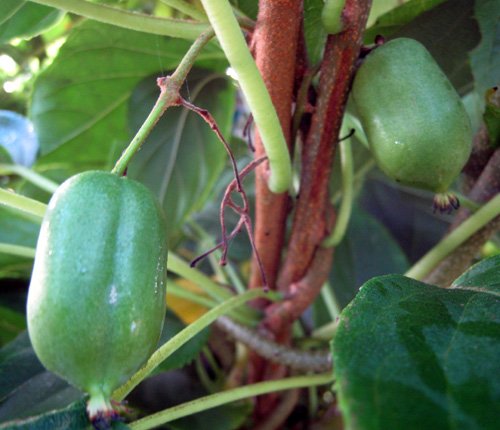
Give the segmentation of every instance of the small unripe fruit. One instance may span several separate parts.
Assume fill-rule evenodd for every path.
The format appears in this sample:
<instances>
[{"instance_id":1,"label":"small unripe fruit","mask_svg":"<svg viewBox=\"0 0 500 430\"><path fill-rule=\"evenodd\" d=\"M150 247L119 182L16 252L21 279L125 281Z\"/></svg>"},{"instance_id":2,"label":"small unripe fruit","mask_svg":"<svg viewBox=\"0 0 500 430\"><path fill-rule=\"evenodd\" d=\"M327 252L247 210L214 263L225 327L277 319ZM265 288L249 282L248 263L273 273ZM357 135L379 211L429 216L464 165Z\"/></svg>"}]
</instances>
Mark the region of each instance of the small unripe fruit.
<instances>
[{"instance_id":1,"label":"small unripe fruit","mask_svg":"<svg viewBox=\"0 0 500 430\"><path fill-rule=\"evenodd\" d=\"M153 194L140 183L107 172L85 172L69 179L58 188L49 203L41 228L27 303L28 330L34 350L45 367L90 395L88 409L91 420L107 419L115 414L110 402L113 390L126 381L150 356L156 347L162 328L165 315L167 244L165 218Z\"/></svg>"},{"instance_id":2,"label":"small unripe fruit","mask_svg":"<svg viewBox=\"0 0 500 430\"><path fill-rule=\"evenodd\" d=\"M404 185L430 190L439 193L445 192L458 175L470 156L472 144L472 133L469 118L459 97L446 76L423 45L413 39L401 38L391 41L379 47L372 52L358 70L353 85L353 99L369 142L370 147L379 167L389 177Z\"/></svg>"}]
</instances>

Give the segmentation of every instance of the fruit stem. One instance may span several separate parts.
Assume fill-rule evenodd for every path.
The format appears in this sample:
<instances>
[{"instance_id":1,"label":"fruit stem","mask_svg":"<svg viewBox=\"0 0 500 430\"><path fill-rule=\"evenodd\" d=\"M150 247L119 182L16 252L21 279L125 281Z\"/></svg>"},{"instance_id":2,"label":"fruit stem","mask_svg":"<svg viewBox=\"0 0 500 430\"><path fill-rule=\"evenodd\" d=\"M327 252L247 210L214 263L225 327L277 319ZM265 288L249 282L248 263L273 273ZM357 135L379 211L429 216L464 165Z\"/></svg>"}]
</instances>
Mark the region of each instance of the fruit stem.
<instances>
[{"instance_id":1,"label":"fruit stem","mask_svg":"<svg viewBox=\"0 0 500 430\"><path fill-rule=\"evenodd\" d=\"M177 92L165 88L167 87L160 84L164 81L157 80L161 90L160 95L155 104L152 110L129 145L123 153L110 173L114 173L120 176L124 175L127 167L133 157L140 148L152 129L156 124L167 108L175 103L179 97Z\"/></svg>"},{"instance_id":2,"label":"fruit stem","mask_svg":"<svg viewBox=\"0 0 500 430\"><path fill-rule=\"evenodd\" d=\"M500 194L493 198L448 235L419 260L415 265L406 272L406 276L419 280L423 278L430 270L455 249L487 223L500 214Z\"/></svg>"},{"instance_id":3,"label":"fruit stem","mask_svg":"<svg viewBox=\"0 0 500 430\"><path fill-rule=\"evenodd\" d=\"M118 418L119 414L118 411L114 409L110 398L106 397L101 391L90 395L90 398L87 404L87 413L91 422L96 426L103 423L105 425L111 420Z\"/></svg>"},{"instance_id":4,"label":"fruit stem","mask_svg":"<svg viewBox=\"0 0 500 430\"><path fill-rule=\"evenodd\" d=\"M131 429L136 430L147 430L182 417L190 415L225 404L244 399L264 394L296 388L310 387L328 384L334 382L334 375L333 370L315 375L307 375L285 378L277 380L267 381L223 391L190 401L170 408L128 424Z\"/></svg>"},{"instance_id":5,"label":"fruit stem","mask_svg":"<svg viewBox=\"0 0 500 430\"><path fill-rule=\"evenodd\" d=\"M230 4L227 0L201 0L220 43L231 66L237 74L239 84L252 113L262 139L269 162L271 173L268 183L270 190L275 193L282 193L288 190L291 183L292 174L291 159L277 114L261 75L250 52Z\"/></svg>"},{"instance_id":6,"label":"fruit stem","mask_svg":"<svg viewBox=\"0 0 500 430\"><path fill-rule=\"evenodd\" d=\"M154 352L146 364L123 385L113 392L113 398L120 402L124 399L131 390L148 375L162 362L175 351L222 315L226 314L232 310L253 299L264 297L272 301L277 301L282 298L280 294L272 292L266 293L261 289L252 289L242 294L235 296L212 309L189 325Z\"/></svg>"}]
</instances>

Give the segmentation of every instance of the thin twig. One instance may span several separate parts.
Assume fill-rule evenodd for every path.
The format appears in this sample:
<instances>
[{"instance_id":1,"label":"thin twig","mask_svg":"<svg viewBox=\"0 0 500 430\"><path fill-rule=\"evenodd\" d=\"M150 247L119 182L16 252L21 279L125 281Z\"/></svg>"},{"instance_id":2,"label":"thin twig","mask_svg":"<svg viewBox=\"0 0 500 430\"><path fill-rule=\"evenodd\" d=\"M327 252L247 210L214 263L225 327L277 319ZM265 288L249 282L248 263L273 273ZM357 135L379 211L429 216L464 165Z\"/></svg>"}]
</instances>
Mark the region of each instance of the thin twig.
<instances>
[{"instance_id":1,"label":"thin twig","mask_svg":"<svg viewBox=\"0 0 500 430\"><path fill-rule=\"evenodd\" d=\"M310 351L288 348L269 339L264 337L254 330L241 324L226 316L222 316L215 321L221 329L231 336L270 361L288 366L297 370L319 371L319 372L328 370L332 368L332 356L329 349Z\"/></svg>"},{"instance_id":2,"label":"thin twig","mask_svg":"<svg viewBox=\"0 0 500 430\"><path fill-rule=\"evenodd\" d=\"M200 108L196 106L181 98L180 101L182 105L193 111L198 114L209 124L211 128L217 135L223 144L226 150L229 155L233 169L235 178L237 183L237 190L242 194L243 190L235 159L233 154L229 146L223 136L220 130L213 117L208 110Z\"/></svg>"}]
</instances>

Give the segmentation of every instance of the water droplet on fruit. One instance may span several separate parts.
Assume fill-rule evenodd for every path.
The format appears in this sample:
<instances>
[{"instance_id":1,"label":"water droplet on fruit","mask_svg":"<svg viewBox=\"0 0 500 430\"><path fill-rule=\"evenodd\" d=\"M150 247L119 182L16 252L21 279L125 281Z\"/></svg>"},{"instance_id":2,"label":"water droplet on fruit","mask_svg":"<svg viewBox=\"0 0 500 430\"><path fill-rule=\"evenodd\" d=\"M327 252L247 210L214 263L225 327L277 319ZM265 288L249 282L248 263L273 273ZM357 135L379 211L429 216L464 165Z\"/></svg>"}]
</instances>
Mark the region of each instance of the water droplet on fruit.
<instances>
[{"instance_id":1,"label":"water droplet on fruit","mask_svg":"<svg viewBox=\"0 0 500 430\"><path fill-rule=\"evenodd\" d=\"M112 285L111 288L109 303L109 304L113 304L117 302L118 294L117 295L117 290L115 285Z\"/></svg>"}]
</instances>

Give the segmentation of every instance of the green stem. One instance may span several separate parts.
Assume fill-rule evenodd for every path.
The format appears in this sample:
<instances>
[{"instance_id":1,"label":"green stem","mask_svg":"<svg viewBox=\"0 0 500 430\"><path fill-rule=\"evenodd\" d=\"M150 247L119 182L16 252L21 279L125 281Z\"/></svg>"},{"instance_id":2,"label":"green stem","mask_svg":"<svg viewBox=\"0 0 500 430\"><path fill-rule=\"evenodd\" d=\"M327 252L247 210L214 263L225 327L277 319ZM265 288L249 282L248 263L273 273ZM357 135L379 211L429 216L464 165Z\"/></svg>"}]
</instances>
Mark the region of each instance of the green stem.
<instances>
[{"instance_id":1,"label":"green stem","mask_svg":"<svg viewBox=\"0 0 500 430\"><path fill-rule=\"evenodd\" d=\"M341 309L333 293L332 287L328 281L323 286L321 290L321 296L329 314L333 322L340 314Z\"/></svg>"},{"instance_id":2,"label":"green stem","mask_svg":"<svg viewBox=\"0 0 500 430\"><path fill-rule=\"evenodd\" d=\"M159 0L163 3L191 17L192 18L201 22L207 22L208 19L205 13L196 7L189 3L183 0Z\"/></svg>"},{"instance_id":3,"label":"green stem","mask_svg":"<svg viewBox=\"0 0 500 430\"><path fill-rule=\"evenodd\" d=\"M113 398L120 402L128 395L133 388L147 376L163 361L175 351L202 330L208 326L219 317L226 314L232 310L251 300L258 298L265 297L272 300L274 298L260 289L254 289L237 296L235 296L212 309L189 325L163 345L150 357L146 364L123 385L116 390L113 394Z\"/></svg>"},{"instance_id":4,"label":"green stem","mask_svg":"<svg viewBox=\"0 0 500 430\"><path fill-rule=\"evenodd\" d=\"M219 303L219 302L210 298L195 293L184 288L183 288L170 279L167 279L167 290L168 294L191 301L206 307L209 309L216 307ZM231 311L228 315L243 324L251 326L256 326L260 320L257 318L258 314L251 308L246 307L245 310ZM167 303L168 305L168 298Z\"/></svg>"},{"instance_id":5,"label":"green stem","mask_svg":"<svg viewBox=\"0 0 500 430\"><path fill-rule=\"evenodd\" d=\"M180 20L168 18L161 18L125 10L98 3L91 2L86 0L29 0L39 4L53 7L101 22L129 29L148 33L182 38L192 40L196 39L209 26L205 23L198 23L190 21Z\"/></svg>"},{"instance_id":6,"label":"green stem","mask_svg":"<svg viewBox=\"0 0 500 430\"><path fill-rule=\"evenodd\" d=\"M219 302L207 297L188 290L178 285L173 281L169 277L167 280L167 292L173 296L185 299L197 304L204 306L210 309L218 305Z\"/></svg>"},{"instance_id":7,"label":"green stem","mask_svg":"<svg viewBox=\"0 0 500 430\"><path fill-rule=\"evenodd\" d=\"M292 171L290 154L283 134L279 120L266 87L248 47L230 4L227 0L201 0L219 41L230 64L237 75L240 86L252 113L262 139L269 162L271 173L269 180L269 187L272 192L279 193L287 191L291 183Z\"/></svg>"},{"instance_id":8,"label":"green stem","mask_svg":"<svg viewBox=\"0 0 500 430\"><path fill-rule=\"evenodd\" d=\"M323 27L328 34L336 34L342 31L345 26L342 19L342 12L346 2L346 0L325 0L325 3L322 12L321 20Z\"/></svg>"},{"instance_id":9,"label":"green stem","mask_svg":"<svg viewBox=\"0 0 500 430\"><path fill-rule=\"evenodd\" d=\"M311 338L321 340L327 341L331 341L334 337L337 331L339 323L339 321L335 320L331 322L314 330L311 335Z\"/></svg>"},{"instance_id":10,"label":"green stem","mask_svg":"<svg viewBox=\"0 0 500 430\"><path fill-rule=\"evenodd\" d=\"M466 208L472 212L476 212L482 205L470 199L465 195L453 190L452 193L453 194L459 199L460 205Z\"/></svg>"},{"instance_id":11,"label":"green stem","mask_svg":"<svg viewBox=\"0 0 500 430\"><path fill-rule=\"evenodd\" d=\"M34 258L35 254L35 249L30 247L22 246L6 243L0 243L0 253L8 254L23 257L30 258Z\"/></svg>"},{"instance_id":12,"label":"green stem","mask_svg":"<svg viewBox=\"0 0 500 430\"><path fill-rule=\"evenodd\" d=\"M47 207L46 205L38 201L32 199L0 188L0 206L3 205L25 214L34 215L37 220L41 222Z\"/></svg>"},{"instance_id":13,"label":"green stem","mask_svg":"<svg viewBox=\"0 0 500 430\"><path fill-rule=\"evenodd\" d=\"M111 172L119 175L123 175L126 168L149 134L160 118L168 107L179 104L180 95L179 94L180 89L203 47L212 39L215 34L212 28L209 28L197 38L183 58L173 74L165 79L159 80L159 84L161 91L159 96L152 110L132 141L123 153Z\"/></svg>"},{"instance_id":14,"label":"green stem","mask_svg":"<svg viewBox=\"0 0 500 430\"><path fill-rule=\"evenodd\" d=\"M129 145L118 160L111 172L121 176L123 175L128 165L133 157L140 148L143 143L168 106L178 99L178 94L172 94L170 91L166 92L163 86L159 96L152 110Z\"/></svg>"},{"instance_id":15,"label":"green stem","mask_svg":"<svg viewBox=\"0 0 500 430\"><path fill-rule=\"evenodd\" d=\"M264 394L296 388L308 387L328 384L334 382L334 375L333 370L315 375L307 375L287 378L263 382L235 388L206 396L165 410L136 421L130 424L129 427L134 430L148 430L176 419L232 402Z\"/></svg>"},{"instance_id":16,"label":"green stem","mask_svg":"<svg viewBox=\"0 0 500 430\"><path fill-rule=\"evenodd\" d=\"M22 177L38 187L39 188L46 191L51 194L53 194L60 184L58 184L32 170L20 165L8 164L4 164L0 163L0 175L16 174Z\"/></svg>"},{"instance_id":17,"label":"green stem","mask_svg":"<svg viewBox=\"0 0 500 430\"><path fill-rule=\"evenodd\" d=\"M340 151L342 172L342 200L333 232L320 244L324 247L332 247L336 246L342 241L347 229L352 210L354 190L353 157L350 139L345 139L339 143L340 147Z\"/></svg>"},{"instance_id":18,"label":"green stem","mask_svg":"<svg viewBox=\"0 0 500 430\"><path fill-rule=\"evenodd\" d=\"M405 275L416 279L421 279L436 265L487 223L500 214L500 194L492 199L461 224L434 247L411 268L407 271Z\"/></svg>"},{"instance_id":19,"label":"green stem","mask_svg":"<svg viewBox=\"0 0 500 430\"><path fill-rule=\"evenodd\" d=\"M204 274L196 269L190 267L188 263L183 260L173 252L169 252L168 261L168 270L183 278L187 279L199 286L208 294L215 299L219 301L231 298L234 295L228 290L221 286Z\"/></svg>"}]
</instances>

